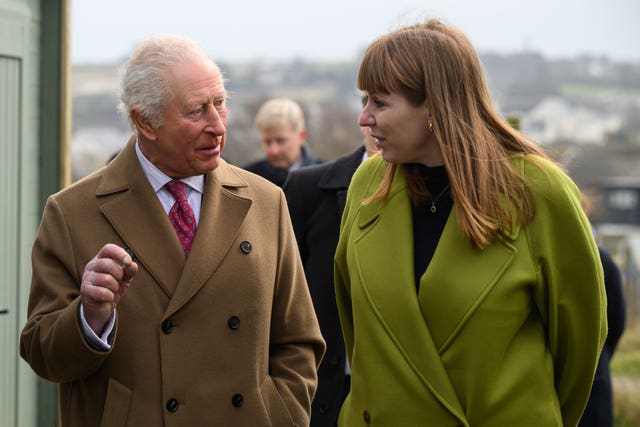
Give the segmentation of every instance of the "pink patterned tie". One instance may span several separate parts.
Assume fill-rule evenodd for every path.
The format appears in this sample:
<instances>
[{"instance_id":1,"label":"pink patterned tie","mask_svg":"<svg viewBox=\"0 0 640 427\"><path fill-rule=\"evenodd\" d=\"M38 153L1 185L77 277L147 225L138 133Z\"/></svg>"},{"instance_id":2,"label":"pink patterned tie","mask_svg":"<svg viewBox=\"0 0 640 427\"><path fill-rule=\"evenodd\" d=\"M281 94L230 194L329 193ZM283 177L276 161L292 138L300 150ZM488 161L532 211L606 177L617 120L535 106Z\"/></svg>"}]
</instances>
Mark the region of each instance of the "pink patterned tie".
<instances>
[{"instance_id":1,"label":"pink patterned tie","mask_svg":"<svg viewBox=\"0 0 640 427\"><path fill-rule=\"evenodd\" d=\"M193 211L186 198L186 186L183 182L173 180L164 185L176 200L169 212L169 218L177 234L186 254L190 251L196 231L196 223Z\"/></svg>"}]
</instances>

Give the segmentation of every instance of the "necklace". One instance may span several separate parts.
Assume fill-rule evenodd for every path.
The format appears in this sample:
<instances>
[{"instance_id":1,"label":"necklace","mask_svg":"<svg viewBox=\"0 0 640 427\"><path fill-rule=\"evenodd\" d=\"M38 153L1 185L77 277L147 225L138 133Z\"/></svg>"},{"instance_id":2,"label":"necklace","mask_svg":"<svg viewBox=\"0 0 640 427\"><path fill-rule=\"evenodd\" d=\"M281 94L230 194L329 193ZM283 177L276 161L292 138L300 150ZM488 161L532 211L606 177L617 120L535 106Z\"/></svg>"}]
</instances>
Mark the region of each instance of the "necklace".
<instances>
[{"instance_id":1,"label":"necklace","mask_svg":"<svg viewBox=\"0 0 640 427\"><path fill-rule=\"evenodd\" d=\"M434 198L432 198L431 203L430 209L431 213L435 214L437 210L436 203L445 193L449 188L450 187L450 183Z\"/></svg>"}]
</instances>

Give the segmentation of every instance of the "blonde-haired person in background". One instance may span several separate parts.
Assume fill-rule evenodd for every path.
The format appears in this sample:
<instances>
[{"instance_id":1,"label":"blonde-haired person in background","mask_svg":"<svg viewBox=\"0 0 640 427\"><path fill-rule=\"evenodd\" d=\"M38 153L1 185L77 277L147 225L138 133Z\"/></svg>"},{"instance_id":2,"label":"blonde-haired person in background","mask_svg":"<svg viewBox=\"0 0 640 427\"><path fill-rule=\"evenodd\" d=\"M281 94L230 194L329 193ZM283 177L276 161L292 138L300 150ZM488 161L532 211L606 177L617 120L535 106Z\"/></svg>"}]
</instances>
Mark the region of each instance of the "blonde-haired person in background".
<instances>
[{"instance_id":1,"label":"blonde-haired person in background","mask_svg":"<svg viewBox=\"0 0 640 427\"><path fill-rule=\"evenodd\" d=\"M587 218L580 207L580 193L570 178L535 145L510 126L492 105L477 53L464 33L438 19L397 29L375 40L366 50L359 70L358 87L370 96L358 124L370 127L381 153L362 164L351 181L335 259L335 281L337 302L351 368L351 390L341 410L339 425L492 427L499 426L540 427L576 426L587 401L596 365L606 334L605 300L602 268Z\"/></svg>"},{"instance_id":2,"label":"blonde-haired person in background","mask_svg":"<svg viewBox=\"0 0 640 427\"><path fill-rule=\"evenodd\" d=\"M283 185L289 172L307 166L319 163L318 159L314 157L306 143L307 133L303 111L299 104L289 98L277 98L266 101L259 109L255 118L255 124L260 136L261 144L265 158L246 165L242 168L259 175L279 186Z\"/></svg>"}]
</instances>

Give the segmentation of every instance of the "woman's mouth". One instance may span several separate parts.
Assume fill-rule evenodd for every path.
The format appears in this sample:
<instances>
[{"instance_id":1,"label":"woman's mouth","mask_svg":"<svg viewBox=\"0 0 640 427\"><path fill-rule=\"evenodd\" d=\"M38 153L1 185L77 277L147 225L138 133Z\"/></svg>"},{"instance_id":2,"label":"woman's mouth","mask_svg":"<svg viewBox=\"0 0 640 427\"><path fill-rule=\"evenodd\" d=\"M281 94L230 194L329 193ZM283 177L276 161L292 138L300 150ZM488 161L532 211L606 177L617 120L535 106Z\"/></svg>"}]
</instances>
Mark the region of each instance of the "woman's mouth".
<instances>
[{"instance_id":1,"label":"woman's mouth","mask_svg":"<svg viewBox=\"0 0 640 427\"><path fill-rule=\"evenodd\" d=\"M384 138L379 136L373 135L371 135L374 140L377 147L380 148L381 148L381 146L385 140Z\"/></svg>"}]
</instances>

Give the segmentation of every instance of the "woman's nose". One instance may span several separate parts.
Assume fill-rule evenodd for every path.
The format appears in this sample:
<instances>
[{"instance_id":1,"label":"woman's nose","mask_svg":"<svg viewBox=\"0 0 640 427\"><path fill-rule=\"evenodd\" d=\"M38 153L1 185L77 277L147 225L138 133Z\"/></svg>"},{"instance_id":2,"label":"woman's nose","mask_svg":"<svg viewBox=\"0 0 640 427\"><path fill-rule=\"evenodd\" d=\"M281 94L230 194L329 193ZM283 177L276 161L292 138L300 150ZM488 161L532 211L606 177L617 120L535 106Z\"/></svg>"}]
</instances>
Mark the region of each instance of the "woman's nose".
<instances>
[{"instance_id":1,"label":"woman's nose","mask_svg":"<svg viewBox=\"0 0 640 427\"><path fill-rule=\"evenodd\" d=\"M366 127L371 126L375 124L375 121L372 115L365 109L363 109L360 114L359 116L358 123L360 127Z\"/></svg>"}]
</instances>

